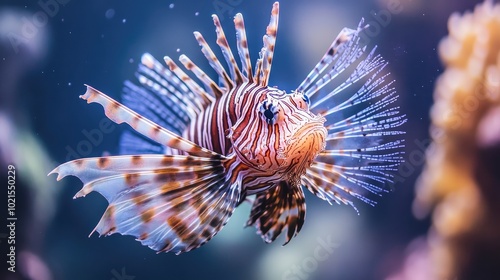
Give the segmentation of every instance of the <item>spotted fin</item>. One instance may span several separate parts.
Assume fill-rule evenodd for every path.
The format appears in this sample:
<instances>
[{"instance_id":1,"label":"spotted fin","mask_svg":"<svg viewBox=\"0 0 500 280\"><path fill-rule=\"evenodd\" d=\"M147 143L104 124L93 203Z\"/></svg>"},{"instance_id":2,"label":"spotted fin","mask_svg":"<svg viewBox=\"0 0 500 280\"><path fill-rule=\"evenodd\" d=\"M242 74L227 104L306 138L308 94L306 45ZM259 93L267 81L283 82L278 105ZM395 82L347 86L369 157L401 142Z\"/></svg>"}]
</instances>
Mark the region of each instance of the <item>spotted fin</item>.
<instances>
[{"instance_id":1,"label":"spotted fin","mask_svg":"<svg viewBox=\"0 0 500 280\"><path fill-rule=\"evenodd\" d=\"M122 100L124 105L143 117L147 118L162 127L179 135L183 133L189 123L213 101L213 97L207 93L181 70L175 67L170 70L148 53L144 53L141 58L141 62L136 73L137 80L133 82L131 81L125 81L123 91ZM170 148L155 142L137 133L134 133L129 130L125 130L121 137L120 146L120 154L168 153L172 152Z\"/></svg>"},{"instance_id":2,"label":"spotted fin","mask_svg":"<svg viewBox=\"0 0 500 280\"><path fill-rule=\"evenodd\" d=\"M90 103L95 102L101 104L104 108L106 116L113 121L119 124L124 122L130 125L137 132L162 145L172 148L187 152L192 155L208 157L215 156L222 156L214 152L204 148L182 137L144 117L99 91L87 85L87 90L85 94L79 97Z\"/></svg>"},{"instance_id":3,"label":"spotted fin","mask_svg":"<svg viewBox=\"0 0 500 280\"><path fill-rule=\"evenodd\" d=\"M97 191L107 199L109 205L95 229L101 235L109 235L115 233L134 236L143 244L159 252L172 252L179 254L199 247L211 239L228 221L239 201L241 189L238 183L229 183L226 179L223 159L164 155L144 155L140 156L120 156L80 159L65 163L54 169L51 173L58 173L58 181L69 174L80 178L85 185L74 197L81 197L93 191Z\"/></svg>"},{"instance_id":4,"label":"spotted fin","mask_svg":"<svg viewBox=\"0 0 500 280\"><path fill-rule=\"evenodd\" d=\"M217 40L216 42L220 47L227 64L229 68L231 77L233 81L234 81L236 85L243 83L243 77L236 62L233 54L225 36L224 32L219 19L217 15L212 16L216 28Z\"/></svg>"},{"instance_id":5,"label":"spotted fin","mask_svg":"<svg viewBox=\"0 0 500 280\"><path fill-rule=\"evenodd\" d=\"M170 98L166 96L135 84L130 81L125 81L122 97L123 106L124 105L142 116L152 121L160 126L169 130L179 135L181 135L187 125L189 118L179 105ZM120 140L120 154L164 154L167 147L159 144L144 136L127 128L122 134ZM138 67L143 69L143 66ZM137 102L138 99L142 102Z\"/></svg>"},{"instance_id":6,"label":"spotted fin","mask_svg":"<svg viewBox=\"0 0 500 280\"><path fill-rule=\"evenodd\" d=\"M250 217L246 226L255 225L263 240L268 243L272 242L284 231L286 231L286 239L284 245L286 245L292 238L298 234L301 229L305 219L305 213L306 207L304 194L301 186L293 186L282 180L278 185L264 192L257 194L251 212Z\"/></svg>"},{"instance_id":7,"label":"spotted fin","mask_svg":"<svg viewBox=\"0 0 500 280\"><path fill-rule=\"evenodd\" d=\"M260 56L256 63L256 67L254 80L259 84L264 87L268 85L274 53L276 41L279 19L279 2L275 2L272 9L270 22L266 29L266 33L263 37L263 47L259 54Z\"/></svg>"},{"instance_id":8,"label":"spotted fin","mask_svg":"<svg viewBox=\"0 0 500 280\"><path fill-rule=\"evenodd\" d=\"M248 48L248 44L245 26L243 16L241 13L237 13L234 19L234 22L236 30L237 42L238 53L240 58L242 67L243 75L247 81L253 82L252 67L249 51Z\"/></svg>"},{"instance_id":9,"label":"spotted fin","mask_svg":"<svg viewBox=\"0 0 500 280\"><path fill-rule=\"evenodd\" d=\"M145 93L148 93L158 101L157 106L164 110L168 110L169 115L164 115L165 121L172 122L172 126L182 131L186 126L188 122L194 118L204 109L208 102L194 95L184 82L176 76L174 72L167 68L160 62L155 59L151 54L146 53L141 56L141 62L136 73L136 78L140 85L136 89L125 82L125 87L124 96L128 95L126 90L128 87L130 92L142 90L136 97L147 98L146 101L151 100ZM132 101L139 104L143 101L137 102L138 98Z\"/></svg>"}]
</instances>

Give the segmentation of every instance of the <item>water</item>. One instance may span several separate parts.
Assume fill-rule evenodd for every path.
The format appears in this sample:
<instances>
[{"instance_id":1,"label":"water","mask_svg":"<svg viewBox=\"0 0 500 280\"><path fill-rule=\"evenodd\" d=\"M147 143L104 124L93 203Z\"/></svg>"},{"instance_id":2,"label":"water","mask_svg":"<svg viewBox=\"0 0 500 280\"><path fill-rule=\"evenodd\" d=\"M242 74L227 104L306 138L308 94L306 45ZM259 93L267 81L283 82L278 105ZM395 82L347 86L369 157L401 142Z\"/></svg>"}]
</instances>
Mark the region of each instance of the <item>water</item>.
<instances>
[{"instance_id":1,"label":"water","mask_svg":"<svg viewBox=\"0 0 500 280\"><path fill-rule=\"evenodd\" d=\"M63 5L52 6L47 11L34 1L5 0L0 5L0 12L8 12L19 20L24 16L31 25L5 23L6 17L0 15L0 35L8 27L22 36L19 44L2 39L0 47L0 116L8 114L15 136L4 143L0 134L0 172L5 173L8 154L19 172L18 195L17 261L20 268L24 259L41 263L36 269L56 279L225 279L320 279L381 279L398 269L407 244L416 237L426 233L429 223L416 220L411 212L415 181L424 163L410 160L399 173L401 180L394 186L395 191L376 198L377 206L358 204L359 215L349 207L328 204L307 193L307 218L301 233L285 247L281 247L282 239L270 245L264 244L253 228L241 227L248 217L249 205L238 208L226 227L205 246L183 255L157 254L128 237L114 235L106 238L88 237L106 206L103 199L96 194L74 201L72 197L82 184L72 177L56 183L54 176L44 176L56 165L76 157L100 156L104 153L116 154L120 134L124 126L111 123L105 118L101 107L94 104L88 105L77 97L85 92L84 84L91 84L119 100L124 80L132 78L142 53L149 52L159 59L168 54L175 60L183 52L208 73L208 67L191 32L200 31L218 54L211 14L219 15L230 45L234 45L233 15L239 11L244 15L252 62L258 57L273 1L254 1L232 0L169 2L156 0L140 4L113 0L105 3L72 0ZM442 71L436 48L439 41L447 32L447 18L453 11L471 8L476 1L457 1L427 5L418 1L402 0L388 7L388 1L334 1L318 0L306 1L292 0L281 2L280 23L270 83L288 90L299 84L343 27L355 28L362 16L372 26L366 38L371 46L378 45L378 50L389 63L388 68L396 82L401 109L408 117L406 140L406 156L422 154L428 139L429 113L435 79ZM321 252L319 259L314 252L325 240L330 240L338 246ZM1 255L6 255L2 238Z\"/></svg>"}]
</instances>

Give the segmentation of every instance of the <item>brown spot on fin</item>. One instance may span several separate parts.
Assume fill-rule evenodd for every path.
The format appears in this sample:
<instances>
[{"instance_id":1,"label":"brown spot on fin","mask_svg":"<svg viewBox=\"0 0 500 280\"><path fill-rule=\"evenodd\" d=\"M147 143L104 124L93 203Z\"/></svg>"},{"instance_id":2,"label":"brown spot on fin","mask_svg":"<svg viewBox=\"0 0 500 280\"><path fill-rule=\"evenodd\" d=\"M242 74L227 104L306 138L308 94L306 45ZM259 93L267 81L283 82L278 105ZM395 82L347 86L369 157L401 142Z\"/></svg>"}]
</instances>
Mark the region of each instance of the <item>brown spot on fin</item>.
<instances>
[{"instance_id":1,"label":"brown spot on fin","mask_svg":"<svg viewBox=\"0 0 500 280\"><path fill-rule=\"evenodd\" d=\"M140 156L124 156L84 159L77 163L71 162L61 165L53 171L63 176L72 175L79 177L85 184L76 197L83 196L92 191L100 192L110 203L95 230L102 235L117 233L135 236L142 244L158 251L171 251L178 254L192 250L206 243L226 224L239 202L241 189L239 182L226 182L226 167L228 159L221 157L205 158L189 156L157 155L142 155Z\"/></svg>"}]
</instances>

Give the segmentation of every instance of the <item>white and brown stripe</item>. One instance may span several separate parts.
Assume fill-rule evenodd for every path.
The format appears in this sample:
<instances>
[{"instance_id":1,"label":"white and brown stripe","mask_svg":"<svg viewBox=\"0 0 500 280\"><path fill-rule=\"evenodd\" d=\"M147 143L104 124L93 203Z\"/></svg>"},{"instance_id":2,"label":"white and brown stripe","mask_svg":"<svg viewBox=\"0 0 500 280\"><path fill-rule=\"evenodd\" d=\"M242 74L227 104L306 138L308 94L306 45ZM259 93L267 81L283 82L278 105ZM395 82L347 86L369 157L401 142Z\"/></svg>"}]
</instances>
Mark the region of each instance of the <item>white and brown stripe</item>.
<instances>
[{"instance_id":1,"label":"white and brown stripe","mask_svg":"<svg viewBox=\"0 0 500 280\"><path fill-rule=\"evenodd\" d=\"M89 86L82 99L103 105L106 116L117 123L127 123L137 132L166 148L167 155L139 155L80 159L63 164L54 170L59 179L70 174L79 177L85 185L74 197L81 197L93 191L101 193L110 204L95 230L101 234L121 233L135 236L142 243L157 251L181 253L197 248L211 239L227 222L236 207L249 195L256 195L248 225L255 225L264 240L270 243L286 230L285 244L300 231L305 219L305 201L302 185L326 202L353 205L352 197L370 204L374 203L364 193L381 194L393 180L391 173L402 162L403 132L397 129L407 121L395 104L398 96L383 71L387 63L373 50L366 55L358 34L366 27L362 20L356 30L345 28L332 43L323 57L296 90L290 93L268 86L278 28L279 6L277 2L273 5L270 22L263 38L263 47L252 71L243 16L237 13L234 20L238 53L241 63L240 69L217 16L213 16L217 37L216 44L221 48L229 74L200 33L194 33L202 52L217 75L220 85L185 55L180 55L179 62L201 82L194 80L169 57L165 57L166 68L148 54L144 54L138 74L139 83L149 91L137 95L158 94L176 104L182 113L170 108L165 119L172 122L167 129ZM332 91L324 90L329 83L357 62L356 69ZM358 88L355 93L346 97L338 93L354 87ZM128 91L140 90L129 84Z\"/></svg>"}]
</instances>

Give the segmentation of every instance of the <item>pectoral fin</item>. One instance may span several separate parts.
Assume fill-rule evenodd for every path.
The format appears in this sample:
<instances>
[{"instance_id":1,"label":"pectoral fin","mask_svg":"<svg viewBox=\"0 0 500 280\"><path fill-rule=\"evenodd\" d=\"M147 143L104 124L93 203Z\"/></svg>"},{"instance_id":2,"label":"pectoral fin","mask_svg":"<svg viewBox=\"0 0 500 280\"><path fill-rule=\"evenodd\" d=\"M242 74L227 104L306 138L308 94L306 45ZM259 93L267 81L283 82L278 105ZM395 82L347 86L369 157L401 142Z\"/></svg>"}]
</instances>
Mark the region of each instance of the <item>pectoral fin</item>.
<instances>
[{"instance_id":1,"label":"pectoral fin","mask_svg":"<svg viewBox=\"0 0 500 280\"><path fill-rule=\"evenodd\" d=\"M59 173L58 179L68 175L76 176L84 182L84 186L74 197L81 197L93 191L101 193L108 201L109 205L94 231L104 235L116 233L135 236L142 244L160 252L174 252L178 254L197 248L209 241L228 221L239 201L241 192L239 183L227 182L223 163L225 159L204 158L188 156L154 155L144 155L142 156L123 156L81 159L63 164L50 173Z\"/></svg>"},{"instance_id":2,"label":"pectoral fin","mask_svg":"<svg viewBox=\"0 0 500 280\"><path fill-rule=\"evenodd\" d=\"M274 187L262 193L257 194L251 212L247 225L255 225L263 240L268 243L272 242L280 235L282 231L286 230L286 239L284 245L286 245L292 238L298 234L301 229L305 219L305 211L306 207L304 194L301 186L293 186L287 182L282 181Z\"/></svg>"}]
</instances>

